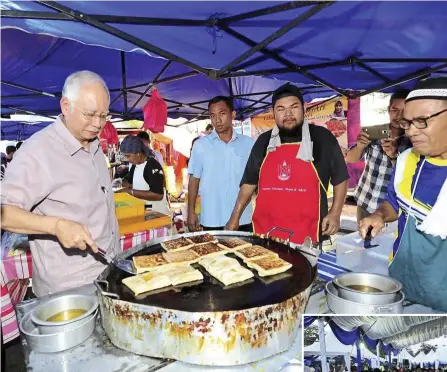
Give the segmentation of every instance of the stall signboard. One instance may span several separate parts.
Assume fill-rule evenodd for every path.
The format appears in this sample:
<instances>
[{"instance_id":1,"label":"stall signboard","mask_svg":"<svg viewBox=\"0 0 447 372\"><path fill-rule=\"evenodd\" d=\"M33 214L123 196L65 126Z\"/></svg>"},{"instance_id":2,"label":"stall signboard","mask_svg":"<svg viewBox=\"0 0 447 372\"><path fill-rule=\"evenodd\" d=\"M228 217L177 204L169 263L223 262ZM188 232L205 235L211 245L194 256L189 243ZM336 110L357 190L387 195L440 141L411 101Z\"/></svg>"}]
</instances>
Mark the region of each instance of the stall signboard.
<instances>
[{"instance_id":1,"label":"stall signboard","mask_svg":"<svg viewBox=\"0 0 447 372\"><path fill-rule=\"evenodd\" d=\"M348 101L346 97L337 97L320 102L307 104L305 106L305 117L308 121L311 124L323 126L330 130L334 135L345 153L348 146L347 126L348 108ZM252 118L251 132L253 138L257 138L261 134L266 131L272 129L275 123L272 109L267 112L256 116Z\"/></svg>"},{"instance_id":2,"label":"stall signboard","mask_svg":"<svg viewBox=\"0 0 447 372\"><path fill-rule=\"evenodd\" d=\"M325 101L306 105L305 119L311 124L322 126L328 129L337 139L344 154L346 153L348 146L347 126L348 116L348 101L346 97L337 97Z\"/></svg>"}]
</instances>

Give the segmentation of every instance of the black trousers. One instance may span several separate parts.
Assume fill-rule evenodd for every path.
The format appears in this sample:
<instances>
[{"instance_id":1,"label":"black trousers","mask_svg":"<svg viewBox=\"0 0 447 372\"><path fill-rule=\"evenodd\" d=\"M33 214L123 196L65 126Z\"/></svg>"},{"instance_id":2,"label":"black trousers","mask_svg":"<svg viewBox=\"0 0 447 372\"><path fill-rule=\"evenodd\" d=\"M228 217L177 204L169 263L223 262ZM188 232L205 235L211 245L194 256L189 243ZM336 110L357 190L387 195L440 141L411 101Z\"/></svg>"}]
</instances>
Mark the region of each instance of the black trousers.
<instances>
[{"instance_id":1,"label":"black trousers","mask_svg":"<svg viewBox=\"0 0 447 372\"><path fill-rule=\"evenodd\" d=\"M253 230L252 224L247 224L245 225L240 225L238 231L245 232L252 232ZM224 226L220 227L210 227L201 225L204 231L209 231L218 230L216 231L223 230L224 228Z\"/></svg>"}]
</instances>

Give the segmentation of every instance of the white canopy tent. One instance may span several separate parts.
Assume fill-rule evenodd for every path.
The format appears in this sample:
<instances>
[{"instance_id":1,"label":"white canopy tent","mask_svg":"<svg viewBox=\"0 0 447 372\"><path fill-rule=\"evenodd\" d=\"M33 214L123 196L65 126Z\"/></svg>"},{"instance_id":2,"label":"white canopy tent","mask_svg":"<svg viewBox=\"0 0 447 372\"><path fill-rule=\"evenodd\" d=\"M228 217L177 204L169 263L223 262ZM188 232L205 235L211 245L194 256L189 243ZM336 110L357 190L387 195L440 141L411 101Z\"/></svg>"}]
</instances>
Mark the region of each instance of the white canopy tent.
<instances>
[{"instance_id":1,"label":"white canopy tent","mask_svg":"<svg viewBox=\"0 0 447 372\"><path fill-rule=\"evenodd\" d=\"M386 345L390 344L396 349L402 349L396 358L399 364L406 360L412 363L434 363L437 369L440 363L447 363L447 327L447 317L433 316L405 316L387 317L365 316L348 316L338 317L331 318L340 328L350 331L360 327L367 336L374 340L381 340ZM335 354L345 356L346 364L350 369L350 356L357 356L356 346L347 346L338 341L328 325L322 330L323 319L319 319L320 339L325 338L321 341L304 348L305 355L313 355L318 354L322 355L322 360L326 360L325 356L331 356ZM426 355L420 353L414 358L405 348L410 347L413 353L418 350L421 343L428 343L438 346L437 352L432 351ZM366 348L361 348L362 358L367 359L385 361L382 359L372 353ZM327 372L327 367L323 364L323 372Z\"/></svg>"},{"instance_id":2,"label":"white canopy tent","mask_svg":"<svg viewBox=\"0 0 447 372\"><path fill-rule=\"evenodd\" d=\"M325 334L326 348L326 356L336 356L340 355L351 354L352 350L355 349L355 345L345 345L340 342L333 333L329 325L326 325L324 329ZM321 345L319 340L311 345L304 348L304 355L319 355L321 351Z\"/></svg>"},{"instance_id":3,"label":"white canopy tent","mask_svg":"<svg viewBox=\"0 0 447 372\"><path fill-rule=\"evenodd\" d=\"M387 317L365 316L348 316L346 317L332 317L333 321L340 327L348 331L360 327L369 338L376 340L381 339L384 344L390 344L396 349L401 349L433 339L440 337L447 334L447 317L437 316L399 316Z\"/></svg>"},{"instance_id":4,"label":"white canopy tent","mask_svg":"<svg viewBox=\"0 0 447 372\"><path fill-rule=\"evenodd\" d=\"M419 353L414 359L414 363L420 364L422 366L423 363L432 363L436 362L436 354L433 350L428 353L429 354Z\"/></svg>"},{"instance_id":5,"label":"white canopy tent","mask_svg":"<svg viewBox=\"0 0 447 372\"><path fill-rule=\"evenodd\" d=\"M410 355L408 351L405 349L403 349L399 354L398 356L393 357L393 359L398 359L402 361L405 360L409 360L410 362L414 362L414 357Z\"/></svg>"},{"instance_id":6,"label":"white canopy tent","mask_svg":"<svg viewBox=\"0 0 447 372\"><path fill-rule=\"evenodd\" d=\"M441 363L447 364L447 346L441 346L440 348L439 346L436 352L436 360Z\"/></svg>"},{"instance_id":7,"label":"white canopy tent","mask_svg":"<svg viewBox=\"0 0 447 372\"><path fill-rule=\"evenodd\" d=\"M340 342L333 333L329 325L323 326L323 320L319 318L319 329L320 341L314 343L304 348L304 355L321 355L322 366L323 372L326 372L328 369L327 363L322 361L326 361L326 357L337 356L343 356L347 367L348 371L350 371L351 362L350 358L352 351L356 349L355 345L345 345Z\"/></svg>"},{"instance_id":8,"label":"white canopy tent","mask_svg":"<svg viewBox=\"0 0 447 372\"><path fill-rule=\"evenodd\" d=\"M325 353L326 357L343 356L345 360L346 368L350 371L351 362L350 358L351 356L355 358L357 357L357 345L345 345L340 342L334 334L331 329L329 325L324 326L325 346ZM318 341L304 348L304 355L323 355L322 349L322 345L320 341ZM362 347L361 350L362 359L374 360L378 360L382 362L386 361L383 358L379 358L365 347Z\"/></svg>"}]
</instances>

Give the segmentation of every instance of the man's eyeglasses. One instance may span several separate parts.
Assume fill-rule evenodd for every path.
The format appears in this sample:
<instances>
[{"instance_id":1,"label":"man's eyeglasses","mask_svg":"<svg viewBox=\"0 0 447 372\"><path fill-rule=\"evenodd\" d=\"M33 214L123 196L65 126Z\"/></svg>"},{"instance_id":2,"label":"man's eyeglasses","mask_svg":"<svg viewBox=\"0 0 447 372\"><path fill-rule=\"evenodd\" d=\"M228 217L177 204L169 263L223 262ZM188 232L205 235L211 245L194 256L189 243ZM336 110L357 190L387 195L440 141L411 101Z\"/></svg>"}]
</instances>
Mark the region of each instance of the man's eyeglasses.
<instances>
[{"instance_id":1,"label":"man's eyeglasses","mask_svg":"<svg viewBox=\"0 0 447 372\"><path fill-rule=\"evenodd\" d=\"M410 129L411 125L418 129L423 129L427 128L428 124L427 121L446 112L447 112L447 109L445 109L441 111L427 117L423 118L417 118L412 120L408 120L403 118L399 120L398 124L399 124L400 128L406 130Z\"/></svg>"},{"instance_id":2,"label":"man's eyeglasses","mask_svg":"<svg viewBox=\"0 0 447 372\"><path fill-rule=\"evenodd\" d=\"M97 114L86 112L83 111L77 104L73 102L73 103L79 110L86 120L91 121L96 117L99 118L100 121L103 122L109 121L111 118L110 112Z\"/></svg>"}]
</instances>

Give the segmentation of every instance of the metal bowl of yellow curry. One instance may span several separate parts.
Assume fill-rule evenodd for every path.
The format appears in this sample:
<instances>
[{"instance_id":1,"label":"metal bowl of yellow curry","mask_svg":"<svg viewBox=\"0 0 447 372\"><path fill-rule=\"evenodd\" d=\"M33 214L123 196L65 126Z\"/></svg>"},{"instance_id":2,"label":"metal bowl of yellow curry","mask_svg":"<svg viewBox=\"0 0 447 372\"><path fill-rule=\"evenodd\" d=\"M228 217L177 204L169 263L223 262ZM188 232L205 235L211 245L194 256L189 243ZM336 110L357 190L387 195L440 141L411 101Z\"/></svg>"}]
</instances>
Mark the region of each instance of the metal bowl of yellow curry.
<instances>
[{"instance_id":1,"label":"metal bowl of yellow curry","mask_svg":"<svg viewBox=\"0 0 447 372\"><path fill-rule=\"evenodd\" d=\"M31 313L31 320L38 328L40 334L53 334L68 331L77 327L94 314L98 307L98 301L96 296L78 295L62 295L49 300L37 306Z\"/></svg>"}]
</instances>

